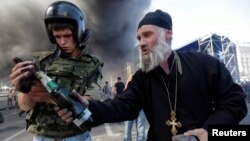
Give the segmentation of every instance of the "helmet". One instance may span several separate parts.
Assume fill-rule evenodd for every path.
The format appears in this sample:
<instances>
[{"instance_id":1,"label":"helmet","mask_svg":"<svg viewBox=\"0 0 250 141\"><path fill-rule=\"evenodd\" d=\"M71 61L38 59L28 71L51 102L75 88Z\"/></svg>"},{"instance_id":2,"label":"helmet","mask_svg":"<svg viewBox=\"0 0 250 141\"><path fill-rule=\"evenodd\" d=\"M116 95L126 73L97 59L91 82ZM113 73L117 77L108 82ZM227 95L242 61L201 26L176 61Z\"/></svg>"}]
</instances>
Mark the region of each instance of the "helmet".
<instances>
[{"instance_id":1,"label":"helmet","mask_svg":"<svg viewBox=\"0 0 250 141\"><path fill-rule=\"evenodd\" d=\"M56 22L66 22L73 23L74 28L73 35L73 36L75 40L78 44L85 42L89 37L89 31L86 29L85 24L84 16L80 9L75 5L69 2L63 1L58 1L53 3L47 8L47 9L45 13L44 20L48 36L50 40L50 42L55 44L56 42L56 41L51 31L49 31L48 26L49 23Z\"/></svg>"}]
</instances>

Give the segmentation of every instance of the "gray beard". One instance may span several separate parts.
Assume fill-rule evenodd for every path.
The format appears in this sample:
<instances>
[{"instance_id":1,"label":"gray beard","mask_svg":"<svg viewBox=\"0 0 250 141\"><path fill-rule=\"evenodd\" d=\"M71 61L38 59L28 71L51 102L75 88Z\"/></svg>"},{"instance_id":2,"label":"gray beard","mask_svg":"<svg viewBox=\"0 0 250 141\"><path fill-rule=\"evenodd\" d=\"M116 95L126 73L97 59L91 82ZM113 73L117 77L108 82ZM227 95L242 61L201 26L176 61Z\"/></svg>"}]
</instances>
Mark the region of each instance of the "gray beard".
<instances>
[{"instance_id":1,"label":"gray beard","mask_svg":"<svg viewBox=\"0 0 250 141\"><path fill-rule=\"evenodd\" d=\"M166 42L164 43L160 43L158 44L150 50L149 54L145 55L142 55L142 59L141 57L142 63L142 71L147 73L149 72L158 66L166 59L170 56L170 53L167 53L171 51L171 43L166 43Z\"/></svg>"}]
</instances>

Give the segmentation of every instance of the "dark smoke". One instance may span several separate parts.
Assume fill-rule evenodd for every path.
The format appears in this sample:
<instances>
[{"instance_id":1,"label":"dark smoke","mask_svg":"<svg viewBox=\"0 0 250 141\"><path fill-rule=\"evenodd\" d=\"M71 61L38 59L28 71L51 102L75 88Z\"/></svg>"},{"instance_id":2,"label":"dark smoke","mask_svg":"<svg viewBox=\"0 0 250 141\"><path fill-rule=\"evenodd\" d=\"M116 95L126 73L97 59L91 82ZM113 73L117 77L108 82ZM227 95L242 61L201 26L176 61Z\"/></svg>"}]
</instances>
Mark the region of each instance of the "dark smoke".
<instances>
[{"instance_id":1,"label":"dark smoke","mask_svg":"<svg viewBox=\"0 0 250 141\"><path fill-rule=\"evenodd\" d=\"M90 52L103 59L105 63L103 71L105 76L107 77L111 71L118 70L123 68L130 53L136 44L136 36L137 24L151 3L150 0L80 0L70 0L80 7L84 11L87 24L87 28L89 28L91 32L91 37L88 43L90 48ZM49 4L56 0L1 0L0 13L1 20L0 21L0 69L1 72L0 77L0 84L9 83L8 76L11 71L13 64L11 60L15 55L24 59L30 59L32 55L32 52L44 50L53 49L53 45L50 44L46 34L43 22L43 18L45 10Z\"/></svg>"},{"instance_id":2,"label":"dark smoke","mask_svg":"<svg viewBox=\"0 0 250 141\"><path fill-rule=\"evenodd\" d=\"M111 73L115 71L120 71L125 68L126 61L130 54L133 48L135 48L136 42L136 38L137 24L150 4L150 0L91 0L86 2L87 3L82 6L86 13L88 26L92 32L92 37L90 41L91 46L91 50L98 54L98 55L102 57L105 63L104 68L104 76L109 77L109 72Z\"/></svg>"}]
</instances>

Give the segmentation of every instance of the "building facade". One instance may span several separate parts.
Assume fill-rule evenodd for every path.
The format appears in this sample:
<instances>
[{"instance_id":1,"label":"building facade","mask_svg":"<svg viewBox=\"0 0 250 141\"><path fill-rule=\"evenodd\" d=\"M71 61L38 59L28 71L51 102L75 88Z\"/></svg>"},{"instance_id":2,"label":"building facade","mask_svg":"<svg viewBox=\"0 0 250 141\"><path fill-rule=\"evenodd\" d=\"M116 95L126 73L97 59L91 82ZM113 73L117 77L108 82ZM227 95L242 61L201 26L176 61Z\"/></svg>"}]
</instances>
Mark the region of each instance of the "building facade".
<instances>
[{"instance_id":1,"label":"building facade","mask_svg":"<svg viewBox=\"0 0 250 141\"><path fill-rule=\"evenodd\" d=\"M244 42L242 43L237 43L237 47L239 67L241 81L250 81L250 42Z\"/></svg>"}]
</instances>

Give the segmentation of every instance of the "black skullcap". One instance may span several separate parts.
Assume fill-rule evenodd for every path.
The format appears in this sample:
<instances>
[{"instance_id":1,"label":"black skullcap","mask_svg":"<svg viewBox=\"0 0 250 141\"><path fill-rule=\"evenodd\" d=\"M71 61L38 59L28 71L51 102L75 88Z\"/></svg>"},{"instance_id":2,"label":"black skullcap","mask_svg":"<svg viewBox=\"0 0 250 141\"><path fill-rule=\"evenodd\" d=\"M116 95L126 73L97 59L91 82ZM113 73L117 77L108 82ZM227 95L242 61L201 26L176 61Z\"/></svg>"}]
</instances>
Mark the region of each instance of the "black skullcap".
<instances>
[{"instance_id":1,"label":"black skullcap","mask_svg":"<svg viewBox=\"0 0 250 141\"><path fill-rule=\"evenodd\" d=\"M145 25L153 25L167 29L172 30L172 19L170 15L169 14L158 9L154 12L150 12L145 15L143 19L139 22L138 29L142 26Z\"/></svg>"}]
</instances>

